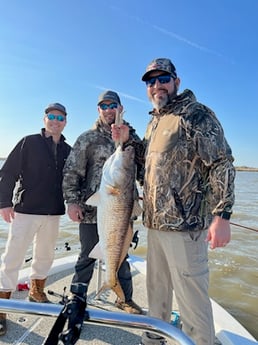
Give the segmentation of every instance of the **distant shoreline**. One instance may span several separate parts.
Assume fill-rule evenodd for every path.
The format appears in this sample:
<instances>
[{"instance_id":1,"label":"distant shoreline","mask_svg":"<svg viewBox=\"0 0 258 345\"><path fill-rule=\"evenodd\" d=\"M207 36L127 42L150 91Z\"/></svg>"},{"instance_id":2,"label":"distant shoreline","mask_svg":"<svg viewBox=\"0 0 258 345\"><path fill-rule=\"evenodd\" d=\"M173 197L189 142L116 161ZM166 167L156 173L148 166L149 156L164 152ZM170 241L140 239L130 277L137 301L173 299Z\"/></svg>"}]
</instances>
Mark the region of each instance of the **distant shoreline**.
<instances>
[{"instance_id":1,"label":"distant shoreline","mask_svg":"<svg viewBox=\"0 0 258 345\"><path fill-rule=\"evenodd\" d=\"M240 171L253 172L258 172L258 168L249 167L243 166L237 166L235 167L236 171ZM0 161L3 161L7 158L1 158L0 156Z\"/></svg>"},{"instance_id":2,"label":"distant shoreline","mask_svg":"<svg viewBox=\"0 0 258 345\"><path fill-rule=\"evenodd\" d=\"M236 171L241 171L254 172L258 172L258 168L245 167L239 166L241 167L235 167Z\"/></svg>"}]
</instances>

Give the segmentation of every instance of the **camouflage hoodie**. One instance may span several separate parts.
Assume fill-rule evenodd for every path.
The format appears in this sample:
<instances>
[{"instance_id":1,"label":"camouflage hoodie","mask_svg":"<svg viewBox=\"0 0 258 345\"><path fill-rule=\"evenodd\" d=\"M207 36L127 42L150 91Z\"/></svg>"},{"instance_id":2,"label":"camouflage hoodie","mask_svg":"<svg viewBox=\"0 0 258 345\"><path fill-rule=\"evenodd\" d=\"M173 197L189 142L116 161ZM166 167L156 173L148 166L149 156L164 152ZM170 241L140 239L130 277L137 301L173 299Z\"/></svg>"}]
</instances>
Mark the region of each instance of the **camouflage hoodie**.
<instances>
[{"instance_id":1,"label":"camouflage hoodie","mask_svg":"<svg viewBox=\"0 0 258 345\"><path fill-rule=\"evenodd\" d=\"M231 212L234 201L234 182L235 172L231 150L225 138L221 125L213 112L205 106L197 102L193 93L189 89L172 99L158 114L155 110L151 112L152 118L147 128L145 137L146 149L146 154L144 188L144 225L149 228L167 231L195 231L208 228L212 219L212 214L223 211Z\"/></svg>"},{"instance_id":2,"label":"camouflage hoodie","mask_svg":"<svg viewBox=\"0 0 258 345\"><path fill-rule=\"evenodd\" d=\"M85 202L89 197L91 195L99 189L102 173L102 169L105 162L113 153L115 150L115 142L112 140L110 127L98 119L92 129L81 134L76 141L72 149L64 167L63 192L66 203L74 203L80 205L83 211L84 216L83 223L97 223L96 212L96 207L86 205ZM129 143L133 144L141 141L139 137L136 135L135 131L128 123L124 121L129 127L130 138Z\"/></svg>"}]
</instances>

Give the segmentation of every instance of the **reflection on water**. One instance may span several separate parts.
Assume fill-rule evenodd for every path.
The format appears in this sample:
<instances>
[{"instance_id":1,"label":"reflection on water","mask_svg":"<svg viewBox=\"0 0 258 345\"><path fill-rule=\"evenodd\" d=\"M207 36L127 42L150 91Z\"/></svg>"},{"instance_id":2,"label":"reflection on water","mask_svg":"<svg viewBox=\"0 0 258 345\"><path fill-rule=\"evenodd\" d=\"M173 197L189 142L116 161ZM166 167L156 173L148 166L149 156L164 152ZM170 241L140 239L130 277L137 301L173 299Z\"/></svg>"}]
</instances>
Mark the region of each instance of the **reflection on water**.
<instances>
[{"instance_id":1,"label":"reflection on water","mask_svg":"<svg viewBox=\"0 0 258 345\"><path fill-rule=\"evenodd\" d=\"M227 247L214 250L209 250L210 272L210 296L224 307L258 339L257 318L258 320L258 260L257 249L258 233L247 230L240 227L232 226L232 239L230 243ZM258 229L258 173L254 172L237 172L236 185L236 200L232 222L241 225ZM78 224L72 223L65 215L61 221L60 235L58 241L56 251L56 257L75 254L79 252L78 228ZM135 223L135 230L139 230L140 241L136 250L131 250L134 255L146 256L146 231L139 221ZM5 244L9 226L0 219L0 251L2 254ZM65 244L67 241L71 250L67 252ZM26 257L31 257L31 250L29 250Z\"/></svg>"}]
</instances>

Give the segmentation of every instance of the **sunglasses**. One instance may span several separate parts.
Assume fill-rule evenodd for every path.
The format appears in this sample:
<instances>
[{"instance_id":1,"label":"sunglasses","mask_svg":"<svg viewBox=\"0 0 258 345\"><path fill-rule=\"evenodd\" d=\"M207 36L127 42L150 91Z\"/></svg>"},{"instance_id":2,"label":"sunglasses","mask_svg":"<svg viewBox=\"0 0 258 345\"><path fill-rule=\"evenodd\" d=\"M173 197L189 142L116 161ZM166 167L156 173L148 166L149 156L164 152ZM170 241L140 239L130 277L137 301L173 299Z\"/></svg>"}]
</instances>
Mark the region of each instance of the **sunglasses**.
<instances>
[{"instance_id":1,"label":"sunglasses","mask_svg":"<svg viewBox=\"0 0 258 345\"><path fill-rule=\"evenodd\" d=\"M147 80L146 81L146 85L150 87L154 86L156 82L156 80L158 80L160 84L165 84L169 83L172 77L169 75L159 75L161 76L156 76L151 78Z\"/></svg>"},{"instance_id":2,"label":"sunglasses","mask_svg":"<svg viewBox=\"0 0 258 345\"><path fill-rule=\"evenodd\" d=\"M104 103L102 103L98 106L103 110L112 109L116 109L118 108L118 104L116 103L112 103L108 104Z\"/></svg>"},{"instance_id":3,"label":"sunglasses","mask_svg":"<svg viewBox=\"0 0 258 345\"><path fill-rule=\"evenodd\" d=\"M66 121L65 120L65 116L61 115L47 114L47 118L52 121L52 120L56 120L60 122Z\"/></svg>"}]
</instances>

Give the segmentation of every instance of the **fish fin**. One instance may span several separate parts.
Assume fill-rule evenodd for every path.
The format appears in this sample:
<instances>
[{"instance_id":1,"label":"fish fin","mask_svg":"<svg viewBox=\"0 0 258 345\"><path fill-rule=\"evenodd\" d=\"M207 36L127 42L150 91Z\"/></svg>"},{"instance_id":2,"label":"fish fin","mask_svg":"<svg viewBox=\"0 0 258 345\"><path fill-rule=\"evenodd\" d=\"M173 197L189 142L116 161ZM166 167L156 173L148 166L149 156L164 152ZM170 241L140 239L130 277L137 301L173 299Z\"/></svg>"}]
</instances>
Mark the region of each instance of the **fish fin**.
<instances>
[{"instance_id":1,"label":"fish fin","mask_svg":"<svg viewBox=\"0 0 258 345\"><path fill-rule=\"evenodd\" d=\"M117 280L116 284L112 289L115 293L119 299L120 300L123 302L125 302L125 296L121 286L119 280Z\"/></svg>"},{"instance_id":2,"label":"fish fin","mask_svg":"<svg viewBox=\"0 0 258 345\"><path fill-rule=\"evenodd\" d=\"M97 293L96 294L95 298L98 299L103 292L110 288L107 283L104 282L104 283Z\"/></svg>"},{"instance_id":3,"label":"fish fin","mask_svg":"<svg viewBox=\"0 0 258 345\"><path fill-rule=\"evenodd\" d=\"M128 227L128 232L127 230L126 236L124 242L123 248L121 254L121 256L119 264L119 269L127 254L133 237L133 228L131 222Z\"/></svg>"},{"instance_id":4,"label":"fish fin","mask_svg":"<svg viewBox=\"0 0 258 345\"><path fill-rule=\"evenodd\" d=\"M102 251L101 248L100 243L98 242L91 251L88 256L92 258L103 260L104 260L104 256Z\"/></svg>"},{"instance_id":5,"label":"fish fin","mask_svg":"<svg viewBox=\"0 0 258 345\"><path fill-rule=\"evenodd\" d=\"M104 283L100 289L97 293L95 297L97 300L100 296L100 295L108 289L112 289L119 299L120 300L123 302L125 302L125 296L121 286L118 280L117 279L115 286L111 287L110 286L110 285L105 282Z\"/></svg>"},{"instance_id":6,"label":"fish fin","mask_svg":"<svg viewBox=\"0 0 258 345\"><path fill-rule=\"evenodd\" d=\"M132 219L137 218L139 217L137 216L140 216L142 212L142 208L138 200L134 200L134 203L132 213Z\"/></svg>"},{"instance_id":7,"label":"fish fin","mask_svg":"<svg viewBox=\"0 0 258 345\"><path fill-rule=\"evenodd\" d=\"M97 206L100 204L100 194L101 193L97 192L95 193L89 197L86 201L86 205Z\"/></svg>"},{"instance_id":8,"label":"fish fin","mask_svg":"<svg viewBox=\"0 0 258 345\"><path fill-rule=\"evenodd\" d=\"M120 193L120 192L119 188L112 186L106 186L107 193L113 195L119 195Z\"/></svg>"}]
</instances>

